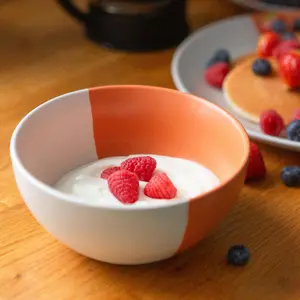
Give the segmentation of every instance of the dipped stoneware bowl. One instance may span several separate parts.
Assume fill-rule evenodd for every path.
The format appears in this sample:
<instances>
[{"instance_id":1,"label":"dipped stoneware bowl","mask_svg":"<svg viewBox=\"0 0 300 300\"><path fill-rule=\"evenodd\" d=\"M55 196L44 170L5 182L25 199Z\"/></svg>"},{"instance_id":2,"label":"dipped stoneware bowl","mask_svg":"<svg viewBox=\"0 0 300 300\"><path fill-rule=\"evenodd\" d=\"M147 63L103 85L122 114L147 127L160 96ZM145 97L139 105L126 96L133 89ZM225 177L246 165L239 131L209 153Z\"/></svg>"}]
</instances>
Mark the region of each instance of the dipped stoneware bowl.
<instances>
[{"instance_id":1,"label":"dipped stoneware bowl","mask_svg":"<svg viewBox=\"0 0 300 300\"><path fill-rule=\"evenodd\" d=\"M13 168L18 188L26 204L33 215L42 226L56 238L68 247L81 254L94 259L115 264L140 264L163 260L190 248L206 236L222 219L228 212L237 199L239 193L243 187L249 151L248 137L240 123L229 114L212 103L192 95L165 88L145 86L105 86L81 90L60 96L41 105L24 117L13 133L10 149ZM73 169L104 157L129 155L142 153L150 153L192 160L198 162L215 173L221 182L215 189L191 199L183 199L150 206L110 205L106 203L91 204L83 199L56 190L53 186L64 174Z\"/></svg>"}]
</instances>

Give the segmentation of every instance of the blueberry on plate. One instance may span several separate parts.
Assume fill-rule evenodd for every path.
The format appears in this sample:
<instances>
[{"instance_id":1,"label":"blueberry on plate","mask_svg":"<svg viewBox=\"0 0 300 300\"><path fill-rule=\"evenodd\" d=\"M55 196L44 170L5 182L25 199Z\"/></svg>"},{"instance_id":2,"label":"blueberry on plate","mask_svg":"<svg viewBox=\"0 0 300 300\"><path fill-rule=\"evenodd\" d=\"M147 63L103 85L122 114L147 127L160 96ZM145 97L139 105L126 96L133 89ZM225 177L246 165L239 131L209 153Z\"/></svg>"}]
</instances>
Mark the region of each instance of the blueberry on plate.
<instances>
[{"instance_id":1,"label":"blueberry on plate","mask_svg":"<svg viewBox=\"0 0 300 300\"><path fill-rule=\"evenodd\" d=\"M207 65L206 63L207 68L212 66L217 63L220 62L216 57L211 57L207 63Z\"/></svg>"},{"instance_id":2,"label":"blueberry on plate","mask_svg":"<svg viewBox=\"0 0 300 300\"><path fill-rule=\"evenodd\" d=\"M300 120L298 119L291 122L286 129L288 139L294 141L300 142Z\"/></svg>"},{"instance_id":3,"label":"blueberry on plate","mask_svg":"<svg viewBox=\"0 0 300 300\"><path fill-rule=\"evenodd\" d=\"M287 31L287 27L286 23L283 20L278 19L274 20L271 24L271 28L274 32L279 33L283 33Z\"/></svg>"},{"instance_id":4,"label":"blueberry on plate","mask_svg":"<svg viewBox=\"0 0 300 300\"><path fill-rule=\"evenodd\" d=\"M247 264L250 258L250 252L248 248L243 245L235 245L230 248L227 255L228 263L235 266L243 266Z\"/></svg>"},{"instance_id":5,"label":"blueberry on plate","mask_svg":"<svg viewBox=\"0 0 300 300\"><path fill-rule=\"evenodd\" d=\"M299 18L297 19L293 22L293 31L300 31L300 19Z\"/></svg>"},{"instance_id":6,"label":"blueberry on plate","mask_svg":"<svg viewBox=\"0 0 300 300\"><path fill-rule=\"evenodd\" d=\"M230 63L231 58L230 55L229 51L225 49L220 49L216 51L214 55L215 58L222 62Z\"/></svg>"},{"instance_id":7,"label":"blueberry on plate","mask_svg":"<svg viewBox=\"0 0 300 300\"><path fill-rule=\"evenodd\" d=\"M296 38L296 34L293 32L285 32L284 34L283 32L282 39L285 40L292 40Z\"/></svg>"},{"instance_id":8,"label":"blueberry on plate","mask_svg":"<svg viewBox=\"0 0 300 300\"><path fill-rule=\"evenodd\" d=\"M230 62L231 59L229 51L225 49L220 49L216 51L207 63L207 67L209 67L219 62L231 63Z\"/></svg>"},{"instance_id":9,"label":"blueberry on plate","mask_svg":"<svg viewBox=\"0 0 300 300\"><path fill-rule=\"evenodd\" d=\"M272 69L271 65L269 61L265 59L256 59L253 63L252 65L252 69L255 74L261 76L267 76L271 74L272 70Z\"/></svg>"},{"instance_id":10,"label":"blueberry on plate","mask_svg":"<svg viewBox=\"0 0 300 300\"><path fill-rule=\"evenodd\" d=\"M286 166L288 167L284 167L281 171L281 179L284 184L289 187L299 187L300 185L300 167L294 166Z\"/></svg>"}]
</instances>

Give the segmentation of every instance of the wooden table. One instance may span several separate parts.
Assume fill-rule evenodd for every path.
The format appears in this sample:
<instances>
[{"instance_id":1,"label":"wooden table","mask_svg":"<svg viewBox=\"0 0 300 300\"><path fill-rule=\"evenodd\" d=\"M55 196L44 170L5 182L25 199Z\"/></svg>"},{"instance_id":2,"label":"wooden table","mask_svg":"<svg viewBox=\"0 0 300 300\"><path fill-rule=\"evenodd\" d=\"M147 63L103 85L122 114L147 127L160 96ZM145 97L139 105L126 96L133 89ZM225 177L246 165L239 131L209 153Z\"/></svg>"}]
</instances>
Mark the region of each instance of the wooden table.
<instances>
[{"instance_id":1,"label":"wooden table","mask_svg":"<svg viewBox=\"0 0 300 300\"><path fill-rule=\"evenodd\" d=\"M9 140L13 130L20 119L37 105L59 94L86 87L107 84L145 84L174 87L170 78L169 67L173 51L171 50L148 54L128 54L106 50L86 40L79 25L69 17L52 0L1 0L0 5L0 146L0 299L61 300L69 299L140 300L191 300L206 299L254 300L300 299L300 203L299 190L286 188L279 181L279 171L285 164L300 163L299 154L284 151L261 145L268 169L268 176L265 181L245 187L234 210L215 231L195 248L180 256L160 263L136 267L120 267L97 262L78 255L55 240L37 224L24 205L15 185L9 158ZM242 12L239 8L222 0L194 0L189 3L189 13L194 29L216 19ZM252 261L244 268L234 268L226 264L225 257L228 247L238 243L245 243L252 251Z\"/></svg>"}]
</instances>

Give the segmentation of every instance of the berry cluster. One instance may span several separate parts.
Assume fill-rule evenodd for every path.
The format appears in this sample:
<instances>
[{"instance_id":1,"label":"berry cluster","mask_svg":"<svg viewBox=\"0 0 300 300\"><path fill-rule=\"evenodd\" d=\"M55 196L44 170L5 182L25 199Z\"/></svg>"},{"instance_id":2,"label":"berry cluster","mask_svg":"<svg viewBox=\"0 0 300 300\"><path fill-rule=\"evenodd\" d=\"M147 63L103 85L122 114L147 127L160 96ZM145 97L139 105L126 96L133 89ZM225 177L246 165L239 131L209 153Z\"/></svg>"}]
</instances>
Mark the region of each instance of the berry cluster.
<instances>
[{"instance_id":1,"label":"berry cluster","mask_svg":"<svg viewBox=\"0 0 300 300\"><path fill-rule=\"evenodd\" d=\"M229 73L230 69L230 64L231 58L228 50L224 49L218 49L209 60L207 63L205 74L205 79L207 83L213 87L221 89L223 85L223 82L227 74Z\"/></svg>"},{"instance_id":2,"label":"berry cluster","mask_svg":"<svg viewBox=\"0 0 300 300\"><path fill-rule=\"evenodd\" d=\"M125 204L132 204L138 201L139 193L139 181L145 181L147 183L144 189L144 194L149 197L155 199L172 199L176 197L177 192L176 188L166 173L159 172L154 174L157 164L156 160L149 156L138 157L130 158L122 162L120 166L115 166L105 169L101 174L101 178L107 180L109 189L114 196L121 202Z\"/></svg>"},{"instance_id":3,"label":"berry cluster","mask_svg":"<svg viewBox=\"0 0 300 300\"><path fill-rule=\"evenodd\" d=\"M252 142L250 145L250 149L248 166L246 176L246 181L263 179L266 174L266 168L263 157L261 152L256 144ZM300 187L300 166L287 166L282 169L281 174L281 179L284 184L289 187Z\"/></svg>"},{"instance_id":4,"label":"berry cluster","mask_svg":"<svg viewBox=\"0 0 300 300\"><path fill-rule=\"evenodd\" d=\"M297 18L290 24L287 23L283 18L278 16L278 17L273 18L273 15L272 18L263 24L263 27L265 31L272 31L280 34L291 33L297 32L300 31L300 19L298 18Z\"/></svg>"},{"instance_id":5,"label":"berry cluster","mask_svg":"<svg viewBox=\"0 0 300 300\"><path fill-rule=\"evenodd\" d=\"M287 138L292 141L299 142L300 142L300 118L299 109L296 109L291 119L291 122L285 126L283 119L275 110L268 110L263 112L260 117L260 124L261 130L265 133L269 135L276 136L278 136L283 133L285 128Z\"/></svg>"},{"instance_id":6,"label":"berry cluster","mask_svg":"<svg viewBox=\"0 0 300 300\"><path fill-rule=\"evenodd\" d=\"M261 76L265 76L271 74L270 64L266 59L273 57L277 61L281 78L290 89L300 88L300 69L299 71L300 63L300 43L296 34L289 30L289 26L282 19L274 19L269 25L267 31L260 35L257 46L257 55L261 58L254 62L252 67L254 73ZM296 20L292 26L292 30L299 31L300 20Z\"/></svg>"}]
</instances>

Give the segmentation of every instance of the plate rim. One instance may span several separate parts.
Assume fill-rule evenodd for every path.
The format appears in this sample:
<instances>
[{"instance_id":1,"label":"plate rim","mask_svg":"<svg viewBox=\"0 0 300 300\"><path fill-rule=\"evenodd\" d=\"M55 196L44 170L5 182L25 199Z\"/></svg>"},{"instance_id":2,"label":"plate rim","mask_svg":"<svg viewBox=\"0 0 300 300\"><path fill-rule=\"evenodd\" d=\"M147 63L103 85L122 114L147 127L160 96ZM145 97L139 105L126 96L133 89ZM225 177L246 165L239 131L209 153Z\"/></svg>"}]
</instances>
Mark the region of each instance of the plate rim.
<instances>
[{"instance_id":1,"label":"plate rim","mask_svg":"<svg viewBox=\"0 0 300 300\"><path fill-rule=\"evenodd\" d=\"M195 95L190 91L189 91L181 80L179 74L178 69L179 61L185 49L196 40L198 39L201 32L209 30L213 27L218 26L227 21L232 21L240 19L251 19L252 16L262 14L260 11L256 13L250 13L241 14L234 16L230 16L226 18L212 22L204 26L197 29L180 43L175 50L172 59L170 68L171 74L172 79L175 86L179 91ZM253 139L263 143L275 146L279 148L287 149L300 152L300 143L298 142L292 141L278 137L264 134L264 133L249 129L239 120L238 120L242 125L245 129L249 136ZM232 116L236 117L236 115L229 112ZM209 99L203 98L206 100L211 102Z\"/></svg>"},{"instance_id":2,"label":"plate rim","mask_svg":"<svg viewBox=\"0 0 300 300\"><path fill-rule=\"evenodd\" d=\"M300 7L293 7L282 5L270 4L262 3L261 1L257 0L253 2L252 0L251 2L248 0L232 0L230 1L234 3L237 5L255 10L262 11L274 11L272 12L279 11L284 11L289 12L297 10L300 10Z\"/></svg>"}]
</instances>

